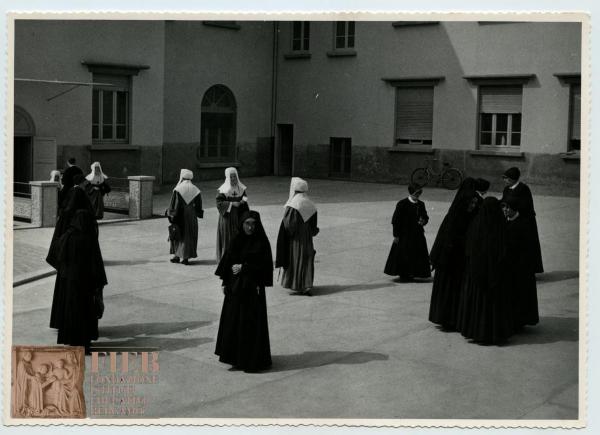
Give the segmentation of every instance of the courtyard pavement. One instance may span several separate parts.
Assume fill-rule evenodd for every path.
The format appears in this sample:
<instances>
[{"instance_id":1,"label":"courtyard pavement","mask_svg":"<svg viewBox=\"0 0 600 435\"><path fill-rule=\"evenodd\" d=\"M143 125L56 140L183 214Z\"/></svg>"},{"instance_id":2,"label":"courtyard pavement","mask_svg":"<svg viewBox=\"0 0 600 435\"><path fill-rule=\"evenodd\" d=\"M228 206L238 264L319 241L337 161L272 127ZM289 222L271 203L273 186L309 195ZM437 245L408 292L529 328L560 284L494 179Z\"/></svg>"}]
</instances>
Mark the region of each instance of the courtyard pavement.
<instances>
[{"instance_id":1,"label":"courtyard pavement","mask_svg":"<svg viewBox=\"0 0 600 435\"><path fill-rule=\"evenodd\" d=\"M546 273L538 276L540 324L514 336L506 346L481 346L468 342L458 333L444 333L427 320L432 282L398 283L382 272L392 240L390 220L396 201L405 196L406 186L319 180L309 180L310 195L318 205L320 234L315 238L316 272L314 297L294 296L277 284L267 290L267 298L273 369L256 375L230 371L213 354L223 296L218 278L214 275L217 214L213 200L219 181L197 183L203 192L205 218L199 224L198 258L189 266L169 263L166 218L101 224L100 241L109 282L104 291L106 311L100 322L100 338L94 346L159 349L160 383L139 389L148 397L145 417L170 417L480 419L576 419L578 415L579 287L579 198L535 195L535 204ZM56 332L48 327L54 279L52 275L13 287L13 344L50 345L56 343ZM260 212L273 249L289 188L289 178L263 177L246 179L250 206ZM14 231L14 279L39 276L49 271L44 261L53 229L20 229ZM422 196L431 219L425 230L430 248L454 192L427 188ZM169 191L155 196L154 209L158 215L168 206Z\"/></svg>"}]
</instances>

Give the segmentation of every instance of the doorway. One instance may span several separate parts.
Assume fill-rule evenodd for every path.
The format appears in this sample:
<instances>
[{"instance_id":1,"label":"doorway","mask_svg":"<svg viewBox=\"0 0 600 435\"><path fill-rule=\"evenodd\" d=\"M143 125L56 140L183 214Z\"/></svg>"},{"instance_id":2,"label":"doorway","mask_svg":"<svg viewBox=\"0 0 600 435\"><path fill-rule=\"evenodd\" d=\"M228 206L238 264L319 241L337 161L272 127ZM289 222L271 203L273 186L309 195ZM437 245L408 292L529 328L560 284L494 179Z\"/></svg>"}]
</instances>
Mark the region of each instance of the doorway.
<instances>
[{"instance_id":1,"label":"doorway","mask_svg":"<svg viewBox=\"0 0 600 435\"><path fill-rule=\"evenodd\" d=\"M293 124L278 124L277 160L277 167L275 172L279 176L291 176L293 171Z\"/></svg>"},{"instance_id":2,"label":"doorway","mask_svg":"<svg viewBox=\"0 0 600 435\"><path fill-rule=\"evenodd\" d=\"M19 196L30 194L30 188L29 183L33 178L33 151L32 136L15 136L14 139L14 194Z\"/></svg>"}]
</instances>

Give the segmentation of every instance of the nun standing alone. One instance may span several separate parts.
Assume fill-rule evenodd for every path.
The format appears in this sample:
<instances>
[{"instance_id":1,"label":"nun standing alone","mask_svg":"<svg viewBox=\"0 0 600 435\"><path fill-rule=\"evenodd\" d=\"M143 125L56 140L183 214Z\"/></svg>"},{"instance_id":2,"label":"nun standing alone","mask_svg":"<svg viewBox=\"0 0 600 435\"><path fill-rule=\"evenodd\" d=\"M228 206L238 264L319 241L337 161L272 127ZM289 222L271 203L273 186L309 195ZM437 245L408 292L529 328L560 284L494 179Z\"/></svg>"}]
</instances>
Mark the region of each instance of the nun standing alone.
<instances>
[{"instance_id":1,"label":"nun standing alone","mask_svg":"<svg viewBox=\"0 0 600 435\"><path fill-rule=\"evenodd\" d=\"M99 162L94 162L91 166L91 172L85 177L87 181L85 188L86 192L90 198L96 219L103 219L104 207L103 196L110 192L111 188L106 181L107 177L103 172Z\"/></svg>"},{"instance_id":2,"label":"nun standing alone","mask_svg":"<svg viewBox=\"0 0 600 435\"><path fill-rule=\"evenodd\" d=\"M249 210L246 193L246 186L240 180L236 168L230 167L225 170L225 182L219 187L216 199L216 203L219 216L217 232L217 236L216 251L217 261L220 261L224 253L231 241L239 233L239 218L244 212Z\"/></svg>"},{"instance_id":3,"label":"nun standing alone","mask_svg":"<svg viewBox=\"0 0 600 435\"><path fill-rule=\"evenodd\" d=\"M174 240L170 238L171 247L169 252L175 256L170 261L174 263L181 263L185 265L189 264L188 259L197 257L198 225L197 218L203 218L203 213L201 191L191 181L193 178L193 172L187 169L182 169L180 173L180 178L179 182L173 191L169 208L167 214L170 222L178 227L178 237Z\"/></svg>"},{"instance_id":4,"label":"nun standing alone","mask_svg":"<svg viewBox=\"0 0 600 435\"><path fill-rule=\"evenodd\" d=\"M300 178L294 177L291 181L289 198L285 206L285 213L279 230L277 242L276 267L283 267L281 282L282 287L310 296L314 279L314 265L315 251L312 238L317 235L319 231L317 224L317 210L315 204L307 197L308 186L307 182Z\"/></svg>"}]
</instances>

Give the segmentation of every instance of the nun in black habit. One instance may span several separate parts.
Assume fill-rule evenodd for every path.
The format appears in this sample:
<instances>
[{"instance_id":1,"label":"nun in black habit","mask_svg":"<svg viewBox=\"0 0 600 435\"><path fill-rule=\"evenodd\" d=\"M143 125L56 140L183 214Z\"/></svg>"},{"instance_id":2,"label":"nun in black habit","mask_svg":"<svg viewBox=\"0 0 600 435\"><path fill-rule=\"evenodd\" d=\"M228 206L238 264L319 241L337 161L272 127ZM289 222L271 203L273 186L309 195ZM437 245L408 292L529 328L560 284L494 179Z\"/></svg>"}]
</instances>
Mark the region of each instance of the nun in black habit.
<instances>
[{"instance_id":1,"label":"nun in black habit","mask_svg":"<svg viewBox=\"0 0 600 435\"><path fill-rule=\"evenodd\" d=\"M448 212L442 222L433 245L430 256L432 267L435 271L430 305L429 320L434 323L441 325L444 329L451 330L455 329L459 297L465 266L465 243L467 228L476 211L476 202L475 179L469 177L463 181L452 202Z\"/></svg>"},{"instance_id":2,"label":"nun in black habit","mask_svg":"<svg viewBox=\"0 0 600 435\"><path fill-rule=\"evenodd\" d=\"M221 314L215 352L221 362L230 364L236 369L252 373L267 369L272 365L270 349L265 288L273 285L273 262L270 244L261 222L259 213L255 211L245 211L240 218L240 229L226 250L215 273L222 279L225 296Z\"/></svg>"},{"instance_id":3,"label":"nun in black habit","mask_svg":"<svg viewBox=\"0 0 600 435\"><path fill-rule=\"evenodd\" d=\"M496 197L487 197L483 201L479 210L468 230L466 241L466 265L457 318L457 328L463 336L482 344L503 344L513 332L513 319L511 315L511 293L505 278L507 270L506 231L506 220L499 201Z\"/></svg>"},{"instance_id":4,"label":"nun in black habit","mask_svg":"<svg viewBox=\"0 0 600 435\"><path fill-rule=\"evenodd\" d=\"M505 276L509 283L509 287L512 292L512 301L514 326L517 330L526 325L536 325L539 321L537 290L535 275L536 259L533 248L535 235L531 232L528 220L521 215L521 211L525 206L518 197L508 194L502 203L503 211L507 220L507 235L506 240L508 260L507 269Z\"/></svg>"},{"instance_id":5,"label":"nun in black habit","mask_svg":"<svg viewBox=\"0 0 600 435\"><path fill-rule=\"evenodd\" d=\"M412 183L408 185L409 196L398 202L392 218L393 232L393 242L384 270L385 275L400 276L401 281L407 282L416 277L421 278L429 278L431 274L429 255L423 228L429 221L424 202L418 199L422 192L422 188L416 184Z\"/></svg>"},{"instance_id":6,"label":"nun in black habit","mask_svg":"<svg viewBox=\"0 0 600 435\"><path fill-rule=\"evenodd\" d=\"M50 326L58 330L57 343L76 346L85 346L89 351L90 341L98 339L98 319L102 317L104 309L102 293L107 281L98 239L98 226L88 196L82 188L74 187L70 195L66 210L68 211L69 220L65 230L58 240L57 256L53 265L57 270L55 289L52 305Z\"/></svg>"},{"instance_id":7,"label":"nun in black habit","mask_svg":"<svg viewBox=\"0 0 600 435\"><path fill-rule=\"evenodd\" d=\"M503 191L503 195L502 200L504 201L509 195L517 198L521 205L519 213L521 217L527 224L532 235L530 239L531 247L531 253L533 256L535 273L544 273L542 256L535 211L534 207L533 198L530 188L524 183L520 181L520 170L516 167L511 167L504 173L503 178L506 186Z\"/></svg>"}]
</instances>

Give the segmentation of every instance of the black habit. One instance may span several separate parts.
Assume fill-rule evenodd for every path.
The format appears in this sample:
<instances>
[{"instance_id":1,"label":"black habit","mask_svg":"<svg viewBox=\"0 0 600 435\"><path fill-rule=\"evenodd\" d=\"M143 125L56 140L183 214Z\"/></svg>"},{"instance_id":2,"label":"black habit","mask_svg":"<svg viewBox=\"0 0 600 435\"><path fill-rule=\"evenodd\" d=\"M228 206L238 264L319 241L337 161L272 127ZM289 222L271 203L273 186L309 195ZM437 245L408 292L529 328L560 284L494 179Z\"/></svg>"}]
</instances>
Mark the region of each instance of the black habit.
<instances>
[{"instance_id":1,"label":"black habit","mask_svg":"<svg viewBox=\"0 0 600 435\"><path fill-rule=\"evenodd\" d=\"M219 360L247 372L254 372L267 369L272 365L270 349L265 288L273 285L273 263L270 245L257 212L248 210L240 218L239 232L232 241L223 256L215 273L222 279L225 295L218 331L215 354L219 356ZM242 228L244 220L253 217L256 221L255 233L247 235ZM241 264L243 269L236 275L232 274L232 266L236 264Z\"/></svg>"},{"instance_id":2,"label":"black habit","mask_svg":"<svg viewBox=\"0 0 600 435\"><path fill-rule=\"evenodd\" d=\"M107 282L103 261L98 240L98 227L85 192L79 188L73 188L68 205L68 213L69 221L63 234L58 238L56 251L58 254L53 265L57 270L57 275L52 305L50 326L58 329L57 343L70 345L89 346L91 340L98 339L98 319L103 314L100 306L102 299L102 291Z\"/></svg>"},{"instance_id":3,"label":"black habit","mask_svg":"<svg viewBox=\"0 0 600 435\"><path fill-rule=\"evenodd\" d=\"M394 238L398 238L398 241L393 243L383 272L392 276L397 276L408 279L415 277L422 278L426 278L431 276L429 256L423 227L429 220L424 203L418 199L414 204L407 197L397 203L396 207L392 220ZM423 223L419 223L420 218Z\"/></svg>"},{"instance_id":4,"label":"black habit","mask_svg":"<svg viewBox=\"0 0 600 435\"><path fill-rule=\"evenodd\" d=\"M73 177L78 174L83 175L83 172L81 168L75 165L69 166L64 170L62 177L62 188L59 193L59 207L62 208L68 203L67 196L71 189L74 185Z\"/></svg>"},{"instance_id":5,"label":"black habit","mask_svg":"<svg viewBox=\"0 0 600 435\"><path fill-rule=\"evenodd\" d=\"M430 255L432 267L435 271L429 313L429 320L450 330L455 329L458 304L465 266L465 245L467 229L473 217L476 213L479 200L473 200L478 196L474 190L474 178L466 178L457 192L448 212L444 218L436 236Z\"/></svg>"},{"instance_id":6,"label":"black habit","mask_svg":"<svg viewBox=\"0 0 600 435\"><path fill-rule=\"evenodd\" d=\"M508 186L504 187L502 199L503 201L509 196L511 196L519 201L520 205L520 216L527 222L527 226L532 235L530 239L531 246L530 251L534 260L534 269L535 273L544 273L543 264L536 217L534 206L533 197L530 189L525 183L520 182L512 189Z\"/></svg>"}]
</instances>

